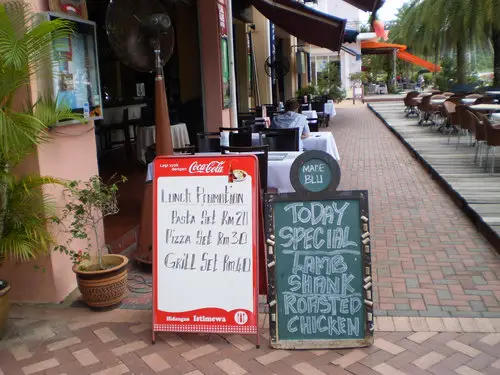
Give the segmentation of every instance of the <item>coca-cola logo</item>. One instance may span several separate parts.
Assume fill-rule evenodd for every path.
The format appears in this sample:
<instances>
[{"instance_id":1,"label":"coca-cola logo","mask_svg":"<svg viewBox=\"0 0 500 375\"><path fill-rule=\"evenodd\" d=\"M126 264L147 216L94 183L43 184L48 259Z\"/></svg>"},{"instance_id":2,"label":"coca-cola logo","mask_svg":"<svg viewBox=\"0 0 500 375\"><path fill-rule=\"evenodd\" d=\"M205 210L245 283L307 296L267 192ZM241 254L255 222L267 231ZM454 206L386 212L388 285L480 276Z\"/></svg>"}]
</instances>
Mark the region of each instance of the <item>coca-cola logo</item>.
<instances>
[{"instance_id":1,"label":"coca-cola logo","mask_svg":"<svg viewBox=\"0 0 500 375\"><path fill-rule=\"evenodd\" d=\"M224 161L212 161L208 163L200 163L196 161L191 164L189 168L189 172L195 174L216 174L223 173L223 167L225 163Z\"/></svg>"}]
</instances>

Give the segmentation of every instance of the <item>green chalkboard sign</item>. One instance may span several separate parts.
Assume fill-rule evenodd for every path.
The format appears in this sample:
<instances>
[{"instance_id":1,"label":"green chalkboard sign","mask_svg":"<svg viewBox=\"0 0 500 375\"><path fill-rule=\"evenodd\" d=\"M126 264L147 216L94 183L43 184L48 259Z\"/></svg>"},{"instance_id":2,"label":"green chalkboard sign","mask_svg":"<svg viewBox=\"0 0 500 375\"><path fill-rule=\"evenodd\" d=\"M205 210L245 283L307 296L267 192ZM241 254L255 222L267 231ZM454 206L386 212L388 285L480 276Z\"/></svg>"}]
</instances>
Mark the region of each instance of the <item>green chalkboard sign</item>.
<instances>
[{"instance_id":1,"label":"green chalkboard sign","mask_svg":"<svg viewBox=\"0 0 500 375\"><path fill-rule=\"evenodd\" d=\"M270 330L271 346L275 348L290 349L339 348L367 346L373 342L373 313L368 198L368 191L348 191L322 193L305 196L298 194L266 194L266 228L268 259L268 298L270 317Z\"/></svg>"},{"instance_id":2,"label":"green chalkboard sign","mask_svg":"<svg viewBox=\"0 0 500 375\"><path fill-rule=\"evenodd\" d=\"M310 193L317 193L329 191L335 191L340 182L341 173L340 168L336 160L329 154L325 152L316 150L305 152L295 159L290 171L290 180L296 192L305 194Z\"/></svg>"}]
</instances>

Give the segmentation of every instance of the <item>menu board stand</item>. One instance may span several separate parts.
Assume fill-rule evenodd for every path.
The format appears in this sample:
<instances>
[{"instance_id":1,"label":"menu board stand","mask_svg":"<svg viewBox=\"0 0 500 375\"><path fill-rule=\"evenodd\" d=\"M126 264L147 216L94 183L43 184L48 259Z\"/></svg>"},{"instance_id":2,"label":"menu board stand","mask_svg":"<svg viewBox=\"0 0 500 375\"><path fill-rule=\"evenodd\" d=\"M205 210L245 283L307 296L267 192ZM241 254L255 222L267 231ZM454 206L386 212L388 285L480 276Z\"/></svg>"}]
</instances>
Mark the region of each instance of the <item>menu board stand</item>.
<instances>
[{"instance_id":1,"label":"menu board stand","mask_svg":"<svg viewBox=\"0 0 500 375\"><path fill-rule=\"evenodd\" d=\"M256 336L256 346L259 347L259 317L258 294L259 267L258 244L259 221L260 183L258 169L258 160L255 155L232 154L226 155L156 157L153 166L153 309L152 343L156 341L156 332L187 332L233 334L250 334Z\"/></svg>"},{"instance_id":2,"label":"menu board stand","mask_svg":"<svg viewBox=\"0 0 500 375\"><path fill-rule=\"evenodd\" d=\"M368 200L368 191L336 191L340 181L340 167L331 155L319 150L302 153L291 167L290 178L296 193L278 194L266 194L265 206L270 342L271 347L278 349L328 349L362 347L373 343L373 305Z\"/></svg>"}]
</instances>

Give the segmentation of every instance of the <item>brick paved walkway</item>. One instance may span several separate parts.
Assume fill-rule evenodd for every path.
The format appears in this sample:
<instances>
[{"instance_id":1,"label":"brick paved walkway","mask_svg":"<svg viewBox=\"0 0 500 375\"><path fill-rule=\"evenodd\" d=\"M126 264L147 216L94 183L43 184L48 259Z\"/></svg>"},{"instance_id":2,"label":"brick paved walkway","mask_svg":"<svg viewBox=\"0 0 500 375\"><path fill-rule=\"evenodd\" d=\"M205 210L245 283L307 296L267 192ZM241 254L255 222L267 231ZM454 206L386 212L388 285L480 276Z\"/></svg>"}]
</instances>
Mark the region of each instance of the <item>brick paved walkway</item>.
<instances>
[{"instance_id":1,"label":"brick paved walkway","mask_svg":"<svg viewBox=\"0 0 500 375\"><path fill-rule=\"evenodd\" d=\"M334 133L342 158L342 189L369 189L370 195L377 317L375 323L375 344L368 348L351 350L281 351L268 349L267 317L262 316L262 344L260 350L255 348L251 337L189 334L160 334L155 347L150 344L151 315L149 311L119 310L97 314L84 308L54 308L14 307L8 336L0 344L0 375L35 374L55 375L184 374L195 375L214 374L241 375L245 374L364 375L500 375L500 261L495 252L442 190L435 184L401 144L365 106L353 108L340 108L331 128Z\"/></svg>"},{"instance_id":2,"label":"brick paved walkway","mask_svg":"<svg viewBox=\"0 0 500 375\"><path fill-rule=\"evenodd\" d=\"M252 337L186 334L160 334L155 346L151 345L150 322L151 314L143 311L122 310L97 314L81 309L71 311L31 309L24 319L15 319L9 337L0 342L0 374L11 375L43 374L48 375L118 375L123 374L146 375L152 374L177 375L241 375L246 374L321 375L325 374L344 375L458 375L500 375L500 319L472 318L404 318L381 317L376 320L376 336L374 345L368 348L348 350L284 351L270 349L267 344L268 338L266 318L262 316L262 344L260 349L256 349Z\"/></svg>"},{"instance_id":3,"label":"brick paved walkway","mask_svg":"<svg viewBox=\"0 0 500 375\"><path fill-rule=\"evenodd\" d=\"M406 316L500 317L500 257L449 197L410 154L406 147L365 106L344 105L333 120L332 130L341 155L342 180L339 189L369 189L370 201L374 265L373 271L376 278L375 295L379 315Z\"/></svg>"}]
</instances>

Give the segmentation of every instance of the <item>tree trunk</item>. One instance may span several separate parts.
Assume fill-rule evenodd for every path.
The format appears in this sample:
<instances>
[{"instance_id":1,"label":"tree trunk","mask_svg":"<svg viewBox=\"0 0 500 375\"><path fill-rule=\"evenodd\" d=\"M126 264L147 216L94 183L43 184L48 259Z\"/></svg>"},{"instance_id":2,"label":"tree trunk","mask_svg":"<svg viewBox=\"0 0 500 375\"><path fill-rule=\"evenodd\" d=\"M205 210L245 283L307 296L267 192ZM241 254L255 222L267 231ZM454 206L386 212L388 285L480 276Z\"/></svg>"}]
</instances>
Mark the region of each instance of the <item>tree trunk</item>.
<instances>
[{"instance_id":1,"label":"tree trunk","mask_svg":"<svg viewBox=\"0 0 500 375\"><path fill-rule=\"evenodd\" d=\"M460 84L464 84L466 83L467 69L465 48L464 44L462 40L459 40L457 43L456 58L457 56L457 83Z\"/></svg>"},{"instance_id":2,"label":"tree trunk","mask_svg":"<svg viewBox=\"0 0 500 375\"><path fill-rule=\"evenodd\" d=\"M492 33L492 42L494 53L494 62L493 67L494 73L493 86L497 88L500 87L500 28L493 28Z\"/></svg>"}]
</instances>

